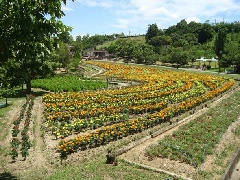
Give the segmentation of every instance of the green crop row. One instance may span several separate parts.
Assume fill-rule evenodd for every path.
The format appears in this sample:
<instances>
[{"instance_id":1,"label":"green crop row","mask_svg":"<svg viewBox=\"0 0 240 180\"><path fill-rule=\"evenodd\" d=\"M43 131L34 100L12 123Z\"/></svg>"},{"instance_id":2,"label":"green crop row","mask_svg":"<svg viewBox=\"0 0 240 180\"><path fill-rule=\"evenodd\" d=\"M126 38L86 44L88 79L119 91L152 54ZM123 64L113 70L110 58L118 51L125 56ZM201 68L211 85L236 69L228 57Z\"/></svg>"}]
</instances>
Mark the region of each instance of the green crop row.
<instances>
[{"instance_id":1,"label":"green crop row","mask_svg":"<svg viewBox=\"0 0 240 180\"><path fill-rule=\"evenodd\" d=\"M151 146L146 150L146 154L150 159L156 157L163 157L168 158L179 161L182 161L197 167L204 162L206 156L214 153L214 148L218 143L223 135L231 124L233 122L240 116L239 106L240 96L239 92L233 95L228 99L224 101L216 107L209 110L207 113L185 125L182 126L176 131L171 135L165 138L156 145Z\"/></svg>"},{"instance_id":2,"label":"green crop row","mask_svg":"<svg viewBox=\"0 0 240 180\"><path fill-rule=\"evenodd\" d=\"M95 90L105 88L107 87L107 83L103 81L86 79L76 75L73 75L69 76L57 76L50 78L41 79L33 80L32 83L32 87L36 88L40 88L48 91L57 92L74 92L86 90Z\"/></svg>"}]
</instances>

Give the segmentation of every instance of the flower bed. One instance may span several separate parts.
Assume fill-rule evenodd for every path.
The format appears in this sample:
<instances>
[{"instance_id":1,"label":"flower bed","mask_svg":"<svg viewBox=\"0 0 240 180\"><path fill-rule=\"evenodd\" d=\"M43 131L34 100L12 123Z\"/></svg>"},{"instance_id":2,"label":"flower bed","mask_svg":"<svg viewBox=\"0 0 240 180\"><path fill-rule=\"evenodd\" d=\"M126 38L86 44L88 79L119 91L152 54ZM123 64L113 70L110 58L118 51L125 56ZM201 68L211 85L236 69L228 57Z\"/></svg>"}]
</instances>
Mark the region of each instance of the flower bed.
<instances>
[{"instance_id":1,"label":"flower bed","mask_svg":"<svg viewBox=\"0 0 240 180\"><path fill-rule=\"evenodd\" d=\"M49 129L56 138L64 138L59 142L58 150L63 156L76 151L99 146L126 136L137 133L166 121L173 117L185 112L215 97L232 87L235 81L221 77L183 72L177 72L152 68L148 68L132 66L102 63L98 62L87 62L108 70L104 75L108 77L112 77L123 80L143 82L138 86L126 87L121 89L117 89L74 93L75 92L61 93L51 93L43 96L43 101L45 104L45 116ZM67 138L74 133L79 133L75 138Z\"/></svg>"}]
</instances>

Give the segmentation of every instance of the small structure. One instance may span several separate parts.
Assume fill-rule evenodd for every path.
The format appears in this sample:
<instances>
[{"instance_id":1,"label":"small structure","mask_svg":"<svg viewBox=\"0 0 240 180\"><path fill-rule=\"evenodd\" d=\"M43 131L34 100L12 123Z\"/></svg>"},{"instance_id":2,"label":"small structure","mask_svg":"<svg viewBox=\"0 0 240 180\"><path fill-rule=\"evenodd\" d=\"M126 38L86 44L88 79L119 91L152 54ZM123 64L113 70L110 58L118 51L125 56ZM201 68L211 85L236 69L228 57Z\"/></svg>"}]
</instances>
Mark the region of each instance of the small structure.
<instances>
[{"instance_id":1,"label":"small structure","mask_svg":"<svg viewBox=\"0 0 240 180\"><path fill-rule=\"evenodd\" d=\"M216 66L216 62L218 62L218 60L213 57L212 59L204 59L204 57L199 58L201 59L196 59L196 61L199 61L199 66L200 64L200 62L204 62L204 66L205 64L205 62L209 62L209 66L210 64L210 62L215 62L215 68Z\"/></svg>"},{"instance_id":2,"label":"small structure","mask_svg":"<svg viewBox=\"0 0 240 180\"><path fill-rule=\"evenodd\" d=\"M110 55L107 50L103 49L104 50L87 50L86 53L89 57L93 57L95 59L101 59L108 58Z\"/></svg>"},{"instance_id":3,"label":"small structure","mask_svg":"<svg viewBox=\"0 0 240 180\"><path fill-rule=\"evenodd\" d=\"M204 57L199 58L201 59L196 59L196 61L197 61L201 62L199 61L206 62L210 62L208 63L213 62L218 62L218 60L213 57L212 59L204 59Z\"/></svg>"}]
</instances>

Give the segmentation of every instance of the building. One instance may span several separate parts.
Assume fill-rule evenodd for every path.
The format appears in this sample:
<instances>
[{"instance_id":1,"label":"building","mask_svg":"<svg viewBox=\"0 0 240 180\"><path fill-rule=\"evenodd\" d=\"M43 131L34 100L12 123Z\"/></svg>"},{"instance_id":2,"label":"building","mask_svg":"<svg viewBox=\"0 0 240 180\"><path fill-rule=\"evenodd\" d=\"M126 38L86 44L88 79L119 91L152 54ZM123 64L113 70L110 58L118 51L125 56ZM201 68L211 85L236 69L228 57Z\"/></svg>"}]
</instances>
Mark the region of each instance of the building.
<instances>
[{"instance_id":1,"label":"building","mask_svg":"<svg viewBox=\"0 0 240 180\"><path fill-rule=\"evenodd\" d=\"M103 50L105 49L101 50L86 50L86 55L90 57L92 59L104 59L109 57L110 55L107 50Z\"/></svg>"}]
</instances>

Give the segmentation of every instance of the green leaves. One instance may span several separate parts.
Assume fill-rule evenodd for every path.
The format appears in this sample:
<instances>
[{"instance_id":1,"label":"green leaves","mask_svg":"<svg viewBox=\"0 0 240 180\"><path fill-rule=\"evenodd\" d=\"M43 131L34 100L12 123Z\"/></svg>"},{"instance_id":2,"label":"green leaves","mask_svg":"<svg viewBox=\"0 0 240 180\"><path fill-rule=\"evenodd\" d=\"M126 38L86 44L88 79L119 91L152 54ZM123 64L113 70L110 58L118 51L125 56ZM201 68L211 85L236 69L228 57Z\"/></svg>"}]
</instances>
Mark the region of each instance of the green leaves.
<instances>
[{"instance_id":1,"label":"green leaves","mask_svg":"<svg viewBox=\"0 0 240 180\"><path fill-rule=\"evenodd\" d=\"M75 91L90 90L94 90L104 88L107 86L106 82L101 81L89 80L84 80L79 76L57 76L52 78L46 79L38 79L33 81L33 87L41 88L43 89L52 91L52 92L56 91L60 91L60 92L64 91L65 92L72 91L77 92Z\"/></svg>"},{"instance_id":2,"label":"green leaves","mask_svg":"<svg viewBox=\"0 0 240 180\"><path fill-rule=\"evenodd\" d=\"M52 66L55 61L53 56L55 49L53 44L60 40L56 37L71 30L71 28L64 25L61 21L56 20L64 15L61 9L62 2L66 5L66 0L41 1L21 0L10 0L12 1L1 0L0 9L0 14L1 18L0 23L1 30L0 37L0 42L1 54L0 52L1 65L7 72L5 77L13 81L8 83L13 84L14 80L16 82L23 78L26 81L31 82L31 79L34 79L40 76L45 76L53 72ZM32 85L28 82L28 86ZM9 61L13 62L15 63L9 63Z\"/></svg>"}]
</instances>

